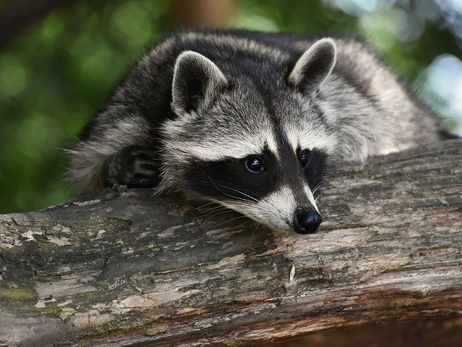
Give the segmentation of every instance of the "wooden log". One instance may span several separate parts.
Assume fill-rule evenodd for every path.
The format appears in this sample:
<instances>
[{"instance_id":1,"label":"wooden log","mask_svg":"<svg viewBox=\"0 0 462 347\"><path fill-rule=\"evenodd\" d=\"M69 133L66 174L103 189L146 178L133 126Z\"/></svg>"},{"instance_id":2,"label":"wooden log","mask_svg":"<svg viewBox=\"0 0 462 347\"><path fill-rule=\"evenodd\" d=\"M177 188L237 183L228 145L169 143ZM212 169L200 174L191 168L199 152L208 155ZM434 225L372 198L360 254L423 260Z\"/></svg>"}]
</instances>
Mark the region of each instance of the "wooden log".
<instances>
[{"instance_id":1,"label":"wooden log","mask_svg":"<svg viewBox=\"0 0 462 347\"><path fill-rule=\"evenodd\" d=\"M319 202L324 221L317 235L303 235L270 231L233 212L224 213L182 201L180 197L153 197L152 190L107 190L97 197L76 200L40 211L0 216L0 344L26 346L65 345L94 346L236 346L257 344L335 327L352 326L392 319L437 318L461 315L462 305L462 140L452 140L387 156L374 158L365 166L343 165L334 170Z\"/></svg>"}]
</instances>

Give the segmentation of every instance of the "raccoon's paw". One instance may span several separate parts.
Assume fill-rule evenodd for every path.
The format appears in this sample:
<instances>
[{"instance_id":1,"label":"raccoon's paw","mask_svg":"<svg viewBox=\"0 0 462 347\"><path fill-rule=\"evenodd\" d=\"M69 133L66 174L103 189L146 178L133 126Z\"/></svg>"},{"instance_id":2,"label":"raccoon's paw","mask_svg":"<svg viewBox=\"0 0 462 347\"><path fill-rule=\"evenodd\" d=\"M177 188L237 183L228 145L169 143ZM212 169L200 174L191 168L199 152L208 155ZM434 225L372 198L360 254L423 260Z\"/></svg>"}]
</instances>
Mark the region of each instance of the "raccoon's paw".
<instances>
[{"instance_id":1,"label":"raccoon's paw","mask_svg":"<svg viewBox=\"0 0 462 347\"><path fill-rule=\"evenodd\" d=\"M102 179L104 187L109 187L115 184L125 185L130 188L145 188L157 186L159 179L159 166L154 157L154 150L136 146L128 146L106 158L103 164L102 171Z\"/></svg>"}]
</instances>

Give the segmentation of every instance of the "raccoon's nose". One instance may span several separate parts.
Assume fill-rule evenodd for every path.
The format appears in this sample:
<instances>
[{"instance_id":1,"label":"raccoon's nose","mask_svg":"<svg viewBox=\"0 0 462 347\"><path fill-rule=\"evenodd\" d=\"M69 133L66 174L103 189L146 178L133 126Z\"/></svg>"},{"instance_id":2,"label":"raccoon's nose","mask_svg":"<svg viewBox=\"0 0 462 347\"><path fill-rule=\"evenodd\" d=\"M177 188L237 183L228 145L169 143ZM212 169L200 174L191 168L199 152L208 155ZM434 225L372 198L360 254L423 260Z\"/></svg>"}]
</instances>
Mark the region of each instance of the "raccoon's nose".
<instances>
[{"instance_id":1,"label":"raccoon's nose","mask_svg":"<svg viewBox=\"0 0 462 347\"><path fill-rule=\"evenodd\" d=\"M315 233L322 222L322 219L320 215L315 209L311 207L307 208L303 207L298 207L295 212L294 217L294 229L297 233L304 234L311 233Z\"/></svg>"}]
</instances>

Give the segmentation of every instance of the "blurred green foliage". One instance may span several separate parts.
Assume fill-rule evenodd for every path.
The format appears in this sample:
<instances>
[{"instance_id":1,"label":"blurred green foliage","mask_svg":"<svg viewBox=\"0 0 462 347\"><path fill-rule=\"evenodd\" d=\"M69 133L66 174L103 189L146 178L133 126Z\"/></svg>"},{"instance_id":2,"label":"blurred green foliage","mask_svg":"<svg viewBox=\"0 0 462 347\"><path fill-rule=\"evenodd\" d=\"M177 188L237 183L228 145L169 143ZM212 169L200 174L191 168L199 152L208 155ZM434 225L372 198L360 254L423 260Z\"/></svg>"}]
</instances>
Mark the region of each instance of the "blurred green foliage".
<instances>
[{"instance_id":1,"label":"blurred green foliage","mask_svg":"<svg viewBox=\"0 0 462 347\"><path fill-rule=\"evenodd\" d=\"M106 97L136 58L163 34L169 26L167 1L125 0L111 0L79 3L68 9L56 11L14 39L0 56L0 213L25 211L41 208L68 200L73 196L73 192L62 180L66 165L65 148L69 148L85 124L104 103ZM411 42L399 41L383 28L390 23L391 6L383 6L375 17L383 21L382 25L374 20L366 31L364 25L365 17L348 14L330 1L241 0L234 25L263 30L283 30L304 33L316 33L334 31L359 32L367 35L386 56L391 64L413 82L438 54L444 52L460 54L450 32L428 24L420 36Z\"/></svg>"}]
</instances>

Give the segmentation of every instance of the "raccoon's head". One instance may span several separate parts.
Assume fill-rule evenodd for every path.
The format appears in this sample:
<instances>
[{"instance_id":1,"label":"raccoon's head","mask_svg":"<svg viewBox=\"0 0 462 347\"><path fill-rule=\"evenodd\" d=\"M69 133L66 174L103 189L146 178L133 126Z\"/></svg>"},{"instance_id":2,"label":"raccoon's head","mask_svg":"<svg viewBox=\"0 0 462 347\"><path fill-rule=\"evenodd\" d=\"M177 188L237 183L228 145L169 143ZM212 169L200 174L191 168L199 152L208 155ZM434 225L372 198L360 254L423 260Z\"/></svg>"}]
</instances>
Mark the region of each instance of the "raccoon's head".
<instances>
[{"instance_id":1,"label":"raccoon's head","mask_svg":"<svg viewBox=\"0 0 462 347\"><path fill-rule=\"evenodd\" d=\"M334 135L325 120L318 104L317 92L332 70L335 63L336 52L335 43L330 39L323 39L318 41L297 59L281 59L272 61L248 59L215 63L199 53L188 51L184 52L177 58L174 70L172 93L172 109L177 118L165 123L162 128L164 143L162 188L173 188L185 192L191 197L211 200L233 209L259 222L278 230L294 230L299 233L314 233L322 222L315 199L314 194L321 183L327 156L333 152L336 144Z\"/></svg>"}]
</instances>

